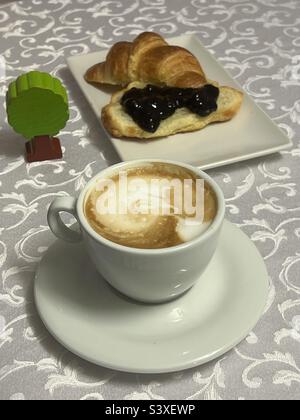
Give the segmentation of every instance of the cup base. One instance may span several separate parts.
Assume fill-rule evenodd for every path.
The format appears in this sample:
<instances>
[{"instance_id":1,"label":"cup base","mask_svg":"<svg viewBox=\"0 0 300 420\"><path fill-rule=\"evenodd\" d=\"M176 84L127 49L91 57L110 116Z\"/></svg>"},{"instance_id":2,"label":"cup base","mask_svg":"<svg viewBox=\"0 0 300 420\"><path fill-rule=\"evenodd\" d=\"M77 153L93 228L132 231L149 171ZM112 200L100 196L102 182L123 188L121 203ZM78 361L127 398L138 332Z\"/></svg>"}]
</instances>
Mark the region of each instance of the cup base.
<instances>
[{"instance_id":1,"label":"cup base","mask_svg":"<svg viewBox=\"0 0 300 420\"><path fill-rule=\"evenodd\" d=\"M191 291L195 285L192 286L188 289L182 293L172 297L166 299L158 300L146 300L134 297L132 297L124 293L123 293L116 289L99 274L101 278L101 280L104 280L112 291L112 293L114 293L123 299L127 300L129 302L142 305L144 306L147 305L151 306L154 305L161 305L176 301ZM200 276L199 279L200 281Z\"/></svg>"}]
</instances>

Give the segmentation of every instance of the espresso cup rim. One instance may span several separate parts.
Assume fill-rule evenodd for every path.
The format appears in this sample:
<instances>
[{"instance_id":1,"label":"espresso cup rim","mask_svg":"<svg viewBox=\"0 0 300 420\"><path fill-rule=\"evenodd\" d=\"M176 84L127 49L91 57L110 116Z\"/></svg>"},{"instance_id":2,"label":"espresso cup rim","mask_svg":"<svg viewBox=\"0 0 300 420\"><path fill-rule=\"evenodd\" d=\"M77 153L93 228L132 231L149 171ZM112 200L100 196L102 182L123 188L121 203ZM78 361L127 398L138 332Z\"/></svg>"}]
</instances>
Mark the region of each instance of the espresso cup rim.
<instances>
[{"instance_id":1,"label":"espresso cup rim","mask_svg":"<svg viewBox=\"0 0 300 420\"><path fill-rule=\"evenodd\" d=\"M160 159L138 159L115 164L100 171L90 180L81 192L77 201L76 208L81 228L96 241L117 251L133 254L150 255L159 255L180 252L187 249L192 248L202 243L208 239L219 229L223 222L225 215L225 201L223 193L217 183L205 172L198 168L188 164L177 161ZM204 179L211 186L217 197L217 213L211 224L206 231L199 236L182 244L166 248L150 249L143 249L130 247L116 243L102 236L91 227L85 215L84 211L85 199L90 188L100 176L103 177L104 172L111 172L119 168L125 167L123 168L152 163L158 163L174 165L187 169Z\"/></svg>"}]
</instances>

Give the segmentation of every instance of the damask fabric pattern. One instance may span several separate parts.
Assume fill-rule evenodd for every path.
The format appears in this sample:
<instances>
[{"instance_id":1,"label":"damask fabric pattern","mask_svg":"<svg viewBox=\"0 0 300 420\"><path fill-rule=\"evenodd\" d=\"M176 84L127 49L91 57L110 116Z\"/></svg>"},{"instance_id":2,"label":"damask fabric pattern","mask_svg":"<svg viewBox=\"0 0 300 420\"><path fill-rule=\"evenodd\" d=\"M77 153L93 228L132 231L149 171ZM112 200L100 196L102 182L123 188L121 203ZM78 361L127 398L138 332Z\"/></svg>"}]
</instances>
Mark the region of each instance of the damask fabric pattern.
<instances>
[{"instance_id":1,"label":"damask fabric pattern","mask_svg":"<svg viewBox=\"0 0 300 420\"><path fill-rule=\"evenodd\" d=\"M0 268L0 399L220 399L300 399L300 210L298 189L300 185L300 0L127 0L121 1L71 0L0 2L0 113ZM46 209L55 197L76 194L95 173L118 159L66 67L66 57L107 48L117 41L132 38L144 30L157 31L166 36L195 33L271 117L293 140L293 148L283 153L210 171L223 190L227 201L227 218L239 226L254 242L265 259L270 276L270 294L265 314L253 332L235 349L218 360L201 367L175 374L147 376L118 373L86 363L65 350L48 334L37 315L33 300L33 278L38 262L54 239L47 226ZM68 88L71 104L71 119L60 136L64 149L64 159L60 161L26 164L23 157L24 141L8 127L5 117L4 101L8 83L21 73L33 69L45 70L61 78ZM226 139L222 139L219 147L226 147Z\"/></svg>"}]
</instances>

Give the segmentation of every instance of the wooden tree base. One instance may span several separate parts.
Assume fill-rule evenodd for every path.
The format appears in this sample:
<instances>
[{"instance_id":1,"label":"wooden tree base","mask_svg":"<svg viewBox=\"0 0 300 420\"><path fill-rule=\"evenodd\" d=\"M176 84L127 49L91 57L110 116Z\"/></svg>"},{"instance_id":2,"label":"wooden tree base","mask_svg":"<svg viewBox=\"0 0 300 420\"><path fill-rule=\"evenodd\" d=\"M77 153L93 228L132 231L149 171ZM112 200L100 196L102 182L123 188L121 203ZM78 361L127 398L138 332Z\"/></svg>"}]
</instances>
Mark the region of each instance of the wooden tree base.
<instances>
[{"instance_id":1,"label":"wooden tree base","mask_svg":"<svg viewBox=\"0 0 300 420\"><path fill-rule=\"evenodd\" d=\"M54 137L46 136L37 136L30 141L26 143L26 158L28 163L49 160L61 159L63 155L59 139Z\"/></svg>"}]
</instances>

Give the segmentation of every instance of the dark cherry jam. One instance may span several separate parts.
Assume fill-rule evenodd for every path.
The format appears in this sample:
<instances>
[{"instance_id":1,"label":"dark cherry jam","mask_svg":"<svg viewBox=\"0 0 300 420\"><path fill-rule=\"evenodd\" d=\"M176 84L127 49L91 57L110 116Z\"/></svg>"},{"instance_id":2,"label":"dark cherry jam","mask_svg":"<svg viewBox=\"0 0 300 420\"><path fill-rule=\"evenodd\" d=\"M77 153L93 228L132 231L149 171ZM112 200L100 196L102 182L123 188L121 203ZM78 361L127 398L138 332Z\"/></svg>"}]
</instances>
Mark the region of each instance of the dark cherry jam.
<instances>
[{"instance_id":1,"label":"dark cherry jam","mask_svg":"<svg viewBox=\"0 0 300 420\"><path fill-rule=\"evenodd\" d=\"M184 88L160 87L152 85L148 85L143 89L133 88L123 95L121 102L125 110L143 130L153 133L157 131L161 122L174 114L177 109L186 107L192 112L202 117L208 116L217 110L217 100L219 96L219 88L209 84L197 89L189 88Z\"/></svg>"}]
</instances>

